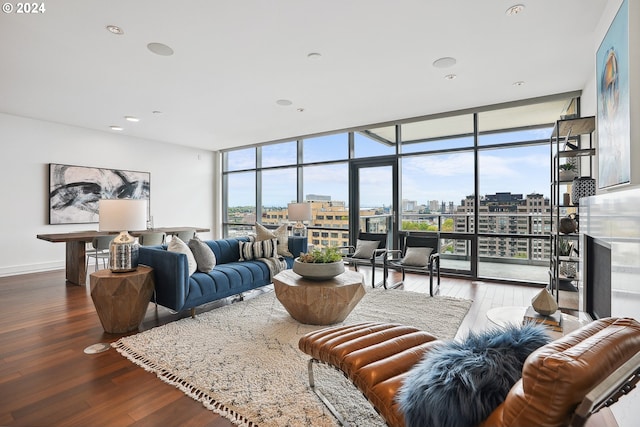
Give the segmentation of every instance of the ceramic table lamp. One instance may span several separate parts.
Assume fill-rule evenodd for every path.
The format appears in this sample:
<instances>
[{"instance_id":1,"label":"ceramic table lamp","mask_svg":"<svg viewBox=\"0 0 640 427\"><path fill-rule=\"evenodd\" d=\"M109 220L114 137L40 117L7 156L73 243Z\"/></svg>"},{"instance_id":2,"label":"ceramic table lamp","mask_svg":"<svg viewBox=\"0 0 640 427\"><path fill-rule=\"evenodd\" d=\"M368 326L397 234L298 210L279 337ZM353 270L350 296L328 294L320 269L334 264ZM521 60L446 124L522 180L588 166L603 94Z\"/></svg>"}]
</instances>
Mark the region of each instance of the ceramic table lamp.
<instances>
[{"instance_id":1,"label":"ceramic table lamp","mask_svg":"<svg viewBox=\"0 0 640 427\"><path fill-rule=\"evenodd\" d=\"M147 205L147 200L121 199L104 199L99 201L99 231L117 231L121 233L114 238L110 246L110 250L109 265L112 272L127 272L136 270L138 263L138 243L136 239L128 233L129 231L142 230L146 229Z\"/></svg>"},{"instance_id":2,"label":"ceramic table lamp","mask_svg":"<svg viewBox=\"0 0 640 427\"><path fill-rule=\"evenodd\" d=\"M289 203L288 206L288 219L296 222L292 228L292 232L293 236L307 237L307 230L302 221L310 221L312 218L312 211L310 203Z\"/></svg>"}]
</instances>

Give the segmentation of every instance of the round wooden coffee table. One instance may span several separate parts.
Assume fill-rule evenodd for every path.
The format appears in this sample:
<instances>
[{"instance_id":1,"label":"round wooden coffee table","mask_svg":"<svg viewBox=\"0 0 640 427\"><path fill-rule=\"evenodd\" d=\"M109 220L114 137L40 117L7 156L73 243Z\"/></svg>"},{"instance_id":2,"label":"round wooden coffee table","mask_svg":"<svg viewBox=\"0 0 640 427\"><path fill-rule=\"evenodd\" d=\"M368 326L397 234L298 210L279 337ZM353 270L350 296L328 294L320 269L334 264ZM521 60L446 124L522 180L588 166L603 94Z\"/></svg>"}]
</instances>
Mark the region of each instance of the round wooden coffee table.
<instances>
[{"instance_id":1,"label":"round wooden coffee table","mask_svg":"<svg viewBox=\"0 0 640 427\"><path fill-rule=\"evenodd\" d=\"M345 319L365 294L362 274L349 270L331 279L318 281L305 279L291 270L284 270L273 277L273 281L276 297L294 319L302 323L316 325L328 325L338 323Z\"/></svg>"}]
</instances>

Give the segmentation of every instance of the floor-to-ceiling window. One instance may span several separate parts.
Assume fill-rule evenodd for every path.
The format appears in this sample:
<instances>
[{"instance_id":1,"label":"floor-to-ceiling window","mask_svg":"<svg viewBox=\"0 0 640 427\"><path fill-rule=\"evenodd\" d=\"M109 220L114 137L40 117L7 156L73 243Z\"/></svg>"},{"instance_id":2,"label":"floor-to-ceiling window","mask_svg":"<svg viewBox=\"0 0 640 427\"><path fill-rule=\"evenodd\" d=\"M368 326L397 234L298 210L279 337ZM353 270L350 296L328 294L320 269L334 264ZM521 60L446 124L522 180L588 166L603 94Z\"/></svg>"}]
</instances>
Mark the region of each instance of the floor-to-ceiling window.
<instances>
[{"instance_id":1,"label":"floor-to-ceiling window","mask_svg":"<svg viewBox=\"0 0 640 427\"><path fill-rule=\"evenodd\" d=\"M400 125L401 143L401 215L400 230L408 232L440 232L441 269L463 274L472 274L472 231L470 222L473 218L473 204L465 205L466 200L474 197L474 115L470 113L446 117L429 118ZM459 209L465 204L464 210Z\"/></svg>"},{"instance_id":2,"label":"floor-to-ceiling window","mask_svg":"<svg viewBox=\"0 0 640 427\"><path fill-rule=\"evenodd\" d=\"M471 273L471 239L474 207L472 203L467 203L470 197L473 201L474 189L474 158L473 151L460 151L451 153L440 153L405 156L401 159L402 181L401 231L416 232L439 232L441 236L441 268L467 273Z\"/></svg>"},{"instance_id":3,"label":"floor-to-ceiling window","mask_svg":"<svg viewBox=\"0 0 640 427\"><path fill-rule=\"evenodd\" d=\"M380 202L380 206L360 206L357 218L389 217L388 224L396 224L396 230L414 233L440 233L443 271L476 277L545 282L548 259L549 189L549 152L548 139L555 120L568 111L567 106L575 106L576 93L462 112L408 120L390 124L301 138L295 140L225 151L223 155L223 176L224 236L248 234L256 221L273 226L287 222L287 202L307 201L312 204L313 219L308 223L309 243L318 246L342 246L353 242L354 216L350 214L350 202L354 204L353 194L371 187L376 179L392 180L398 188L392 202ZM397 176L389 177L363 175L364 182L355 183L350 170L378 159L397 163Z\"/></svg>"},{"instance_id":4,"label":"floor-to-ceiling window","mask_svg":"<svg viewBox=\"0 0 640 427\"><path fill-rule=\"evenodd\" d=\"M376 157L396 154L396 146L397 142L396 133L396 126L388 126L384 127L364 130L354 132L354 158Z\"/></svg>"},{"instance_id":5,"label":"floor-to-ceiling window","mask_svg":"<svg viewBox=\"0 0 640 427\"><path fill-rule=\"evenodd\" d=\"M325 164L307 165L302 168L303 184L303 200L312 203L312 218L308 230L309 243L317 247L336 246L344 246L349 244L349 212L347 203L349 195L348 162L342 162Z\"/></svg>"},{"instance_id":6,"label":"floor-to-ceiling window","mask_svg":"<svg viewBox=\"0 0 640 427\"><path fill-rule=\"evenodd\" d=\"M250 229L256 218L256 148L251 148L231 151L225 154L223 168L227 173L223 175L223 185L225 189L225 194L223 202L226 227L224 231L225 235L231 235L246 234Z\"/></svg>"},{"instance_id":7,"label":"floor-to-ceiling window","mask_svg":"<svg viewBox=\"0 0 640 427\"><path fill-rule=\"evenodd\" d=\"M477 125L478 133L477 144L478 226L476 232L478 240L478 276L483 277L539 282L546 282L548 278L549 245L548 240L550 213L549 209L550 183L549 139L553 126L548 117L547 110L568 110L573 105L564 98L539 104L517 105L477 113Z\"/></svg>"}]
</instances>

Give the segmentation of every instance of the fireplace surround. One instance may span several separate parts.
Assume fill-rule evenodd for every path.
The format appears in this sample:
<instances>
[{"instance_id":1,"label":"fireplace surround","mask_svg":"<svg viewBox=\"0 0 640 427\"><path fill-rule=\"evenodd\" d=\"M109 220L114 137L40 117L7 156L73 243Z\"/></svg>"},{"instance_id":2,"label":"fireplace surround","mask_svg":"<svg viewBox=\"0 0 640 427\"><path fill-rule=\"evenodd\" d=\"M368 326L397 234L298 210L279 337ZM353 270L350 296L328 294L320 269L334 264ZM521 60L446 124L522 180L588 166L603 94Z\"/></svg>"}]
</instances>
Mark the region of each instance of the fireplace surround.
<instances>
[{"instance_id":1,"label":"fireplace surround","mask_svg":"<svg viewBox=\"0 0 640 427\"><path fill-rule=\"evenodd\" d=\"M581 199L580 229L584 236L583 273L583 291L580 296L582 310L592 315L595 305L601 313L599 317L606 315L640 318L640 222L640 188L636 188L591 196ZM606 297L610 297L610 313L606 309ZM608 271L605 265L610 264Z\"/></svg>"},{"instance_id":2,"label":"fireplace surround","mask_svg":"<svg viewBox=\"0 0 640 427\"><path fill-rule=\"evenodd\" d=\"M640 320L640 188L617 190L580 199L580 230L584 238L581 256L585 266L579 270L583 273L583 285L580 291L580 306L583 311L597 317L607 313L601 309L607 307L607 295L610 299L611 316L630 317ZM627 400L623 399L611 409L620 425L636 425L640 415L640 397L632 395ZM589 239L595 244L589 252ZM602 268L608 262L610 268ZM585 265L593 261L598 264ZM607 291L607 279L610 284ZM595 258L590 262L589 257Z\"/></svg>"}]
</instances>

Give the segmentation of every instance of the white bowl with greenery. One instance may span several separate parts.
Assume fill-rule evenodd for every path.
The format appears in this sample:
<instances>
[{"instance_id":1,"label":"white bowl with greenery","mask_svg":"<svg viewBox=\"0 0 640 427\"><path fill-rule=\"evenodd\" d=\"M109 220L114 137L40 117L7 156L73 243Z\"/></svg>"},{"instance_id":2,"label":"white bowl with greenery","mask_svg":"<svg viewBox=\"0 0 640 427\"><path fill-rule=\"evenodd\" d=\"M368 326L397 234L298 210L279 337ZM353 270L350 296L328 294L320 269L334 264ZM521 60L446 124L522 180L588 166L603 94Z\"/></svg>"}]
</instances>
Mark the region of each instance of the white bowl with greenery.
<instances>
[{"instance_id":1,"label":"white bowl with greenery","mask_svg":"<svg viewBox=\"0 0 640 427\"><path fill-rule=\"evenodd\" d=\"M344 272L344 264L341 253L335 248L330 247L322 249L315 249L308 253L304 253L294 260L293 271L306 279L317 280L326 280L338 276Z\"/></svg>"}]
</instances>

